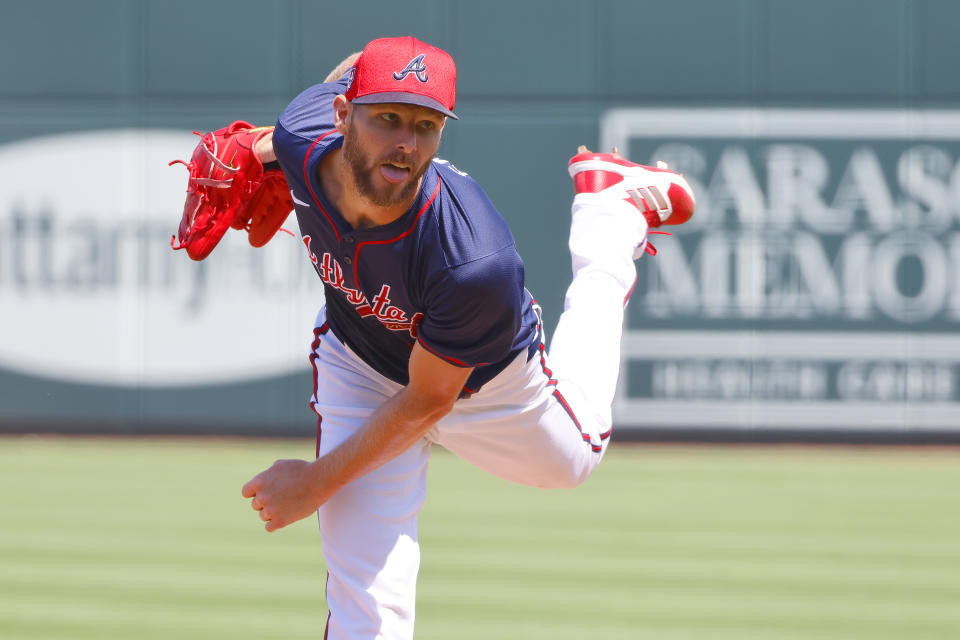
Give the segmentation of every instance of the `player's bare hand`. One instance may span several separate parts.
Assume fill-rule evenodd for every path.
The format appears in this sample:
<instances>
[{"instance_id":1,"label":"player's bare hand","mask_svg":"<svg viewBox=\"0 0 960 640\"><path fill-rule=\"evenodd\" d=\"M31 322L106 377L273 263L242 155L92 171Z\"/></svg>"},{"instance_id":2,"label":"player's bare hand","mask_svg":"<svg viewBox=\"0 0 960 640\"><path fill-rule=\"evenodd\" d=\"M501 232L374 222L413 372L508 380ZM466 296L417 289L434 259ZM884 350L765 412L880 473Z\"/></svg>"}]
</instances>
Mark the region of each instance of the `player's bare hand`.
<instances>
[{"instance_id":1,"label":"player's bare hand","mask_svg":"<svg viewBox=\"0 0 960 640\"><path fill-rule=\"evenodd\" d=\"M242 495L246 498L251 498L251 507L259 513L260 519L266 523L265 528L268 533L280 529L313 514L325 500L318 489L312 463L302 460L278 460L268 469L257 475L243 486Z\"/></svg>"}]
</instances>

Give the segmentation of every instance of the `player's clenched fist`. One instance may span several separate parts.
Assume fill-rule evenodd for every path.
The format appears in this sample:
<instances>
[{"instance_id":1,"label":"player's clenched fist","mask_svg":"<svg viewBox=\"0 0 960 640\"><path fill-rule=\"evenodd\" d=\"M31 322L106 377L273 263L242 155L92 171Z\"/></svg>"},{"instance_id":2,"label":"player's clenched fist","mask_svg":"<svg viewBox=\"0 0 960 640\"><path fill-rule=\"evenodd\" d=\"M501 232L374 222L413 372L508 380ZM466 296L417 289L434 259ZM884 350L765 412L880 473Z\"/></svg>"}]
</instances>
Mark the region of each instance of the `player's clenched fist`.
<instances>
[{"instance_id":1,"label":"player's clenched fist","mask_svg":"<svg viewBox=\"0 0 960 640\"><path fill-rule=\"evenodd\" d=\"M242 495L246 498L252 498L251 505L254 510L258 511L267 531L272 532L311 515L325 502L326 498L322 490L322 483L318 482L317 471L313 463L302 460L277 460L269 469L257 475L243 486Z\"/></svg>"}]
</instances>

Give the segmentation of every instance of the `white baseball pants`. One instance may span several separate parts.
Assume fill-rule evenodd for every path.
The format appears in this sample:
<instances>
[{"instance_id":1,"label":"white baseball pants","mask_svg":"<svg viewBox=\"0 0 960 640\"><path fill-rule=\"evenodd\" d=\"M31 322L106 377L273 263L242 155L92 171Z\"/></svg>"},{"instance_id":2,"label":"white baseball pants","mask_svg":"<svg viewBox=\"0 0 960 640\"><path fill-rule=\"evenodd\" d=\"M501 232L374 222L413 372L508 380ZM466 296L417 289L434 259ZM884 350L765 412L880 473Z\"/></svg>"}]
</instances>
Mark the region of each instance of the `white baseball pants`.
<instances>
[{"instance_id":1,"label":"white baseball pants","mask_svg":"<svg viewBox=\"0 0 960 640\"><path fill-rule=\"evenodd\" d=\"M414 632L415 595L420 556L416 521L425 497L427 465L431 445L439 444L471 463L502 478L522 484L547 488L572 488L587 478L602 458L611 434L611 406L618 376L624 306L635 282L634 249L646 241L646 221L631 205L592 194L581 194L574 199L570 244L574 274L549 353L527 360L525 352L471 398L458 400L452 412L435 425L421 441L390 462L342 488L319 511L320 529L328 571L327 594L329 613L325 638L332 640L411 640ZM326 329L325 308L317 318L311 357L315 372L315 393L311 402L321 420L317 456L333 450L363 424L369 415L402 387L373 370Z\"/></svg>"}]
</instances>

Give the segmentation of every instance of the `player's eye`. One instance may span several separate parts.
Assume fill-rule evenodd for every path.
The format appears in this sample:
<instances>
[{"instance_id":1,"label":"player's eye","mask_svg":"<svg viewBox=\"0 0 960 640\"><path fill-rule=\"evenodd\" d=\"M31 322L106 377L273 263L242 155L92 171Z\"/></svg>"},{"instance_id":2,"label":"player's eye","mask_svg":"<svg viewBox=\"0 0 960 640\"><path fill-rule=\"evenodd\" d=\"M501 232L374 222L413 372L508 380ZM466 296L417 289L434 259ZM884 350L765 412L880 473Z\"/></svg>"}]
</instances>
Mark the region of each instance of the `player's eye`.
<instances>
[{"instance_id":1,"label":"player's eye","mask_svg":"<svg viewBox=\"0 0 960 640\"><path fill-rule=\"evenodd\" d=\"M422 129L427 130L433 130L436 126L433 121L426 120L420 122L419 125Z\"/></svg>"},{"instance_id":2,"label":"player's eye","mask_svg":"<svg viewBox=\"0 0 960 640\"><path fill-rule=\"evenodd\" d=\"M397 113L387 112L380 115L383 120L390 122L396 122L399 117Z\"/></svg>"}]
</instances>

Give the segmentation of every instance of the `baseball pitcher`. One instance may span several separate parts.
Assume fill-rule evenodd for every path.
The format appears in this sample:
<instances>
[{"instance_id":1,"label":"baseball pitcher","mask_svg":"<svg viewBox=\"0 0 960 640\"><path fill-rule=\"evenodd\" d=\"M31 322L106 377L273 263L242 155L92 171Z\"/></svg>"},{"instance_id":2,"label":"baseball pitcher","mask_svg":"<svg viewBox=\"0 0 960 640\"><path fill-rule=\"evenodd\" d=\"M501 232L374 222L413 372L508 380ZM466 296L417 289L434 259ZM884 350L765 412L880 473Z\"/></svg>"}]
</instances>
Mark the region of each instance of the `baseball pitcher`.
<instances>
[{"instance_id":1,"label":"baseball pitcher","mask_svg":"<svg viewBox=\"0 0 960 640\"><path fill-rule=\"evenodd\" d=\"M325 301L317 316L310 353L315 388L309 402L319 418L315 460L279 460L241 488L270 532L318 512L328 576L326 596L329 608L325 638L332 640L411 639L414 631L415 591L420 556L416 521L425 497L427 462L435 444L502 478L535 487L574 487L585 480L601 460L612 432L611 406L618 375L624 309L636 280L635 259L654 250L647 240L649 228L685 222L693 213L694 196L683 177L664 168L633 164L616 153L594 153L581 146L568 165L575 187L569 244L574 274L550 349L545 349L539 307L524 285L524 268L509 228L479 185L467 174L435 156L444 130L455 118L456 67L449 53L411 37L375 39L322 82L295 97L272 128L240 122L203 136L188 165L190 176L184 213L175 244L196 260L206 258L228 228L246 229L254 247L266 243L294 208L305 252L324 285Z\"/></svg>"}]
</instances>

